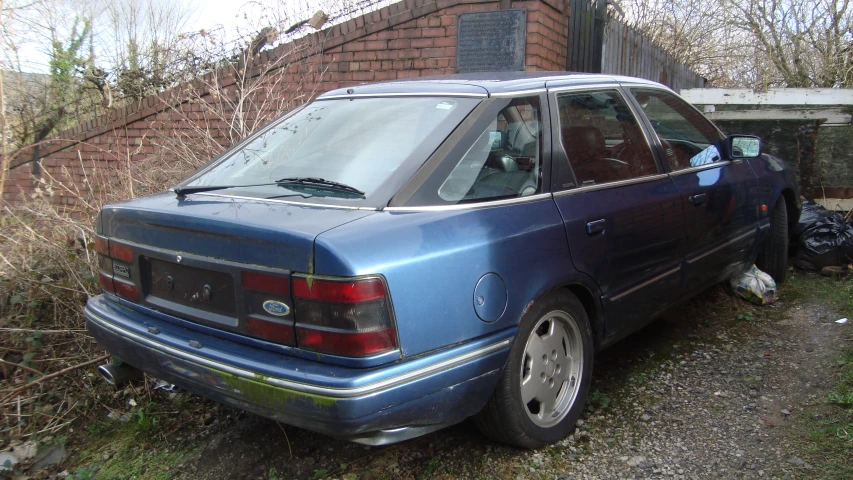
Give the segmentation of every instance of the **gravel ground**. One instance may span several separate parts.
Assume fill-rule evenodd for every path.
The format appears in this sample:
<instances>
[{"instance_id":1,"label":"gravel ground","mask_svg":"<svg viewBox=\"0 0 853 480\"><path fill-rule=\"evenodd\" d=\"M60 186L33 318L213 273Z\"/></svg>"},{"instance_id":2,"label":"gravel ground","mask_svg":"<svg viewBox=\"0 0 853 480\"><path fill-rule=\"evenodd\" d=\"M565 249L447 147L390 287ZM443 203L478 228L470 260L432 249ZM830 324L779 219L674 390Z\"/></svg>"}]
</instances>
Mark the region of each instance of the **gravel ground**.
<instances>
[{"instance_id":1,"label":"gravel ground","mask_svg":"<svg viewBox=\"0 0 853 480\"><path fill-rule=\"evenodd\" d=\"M448 478L565 479L654 478L692 479L705 478L821 478L821 472L800 457L787 435L806 404L822 401L831 385L831 372L827 369L842 342L853 333L849 326L832 323L838 317L826 306L814 300L786 303L784 299L773 305L756 309L730 296L720 286L597 356L589 411L575 433L557 445L537 451L522 451L487 442L469 422L400 444L377 448L351 444L236 412L214 434L200 441L205 447L177 470L186 478L342 478L346 480Z\"/></svg>"},{"instance_id":2,"label":"gravel ground","mask_svg":"<svg viewBox=\"0 0 853 480\"><path fill-rule=\"evenodd\" d=\"M816 298L785 299L767 307L753 307L718 286L597 356L589 407L576 432L559 444L536 451L523 451L488 442L469 421L432 434L387 447L367 447L326 437L207 402L196 404L208 410L198 425L180 429L153 450L142 448L135 456L192 451L173 465L154 465L147 461L141 478L335 479L352 480L406 479L564 479L668 478L679 479L718 478L825 478L818 466L809 465L807 452L798 451L793 436L824 402L833 382L833 364L841 346L853 339L853 326L833 323L840 316ZM190 395L182 401L204 402ZM104 461L113 453L103 452Z\"/></svg>"}]
</instances>

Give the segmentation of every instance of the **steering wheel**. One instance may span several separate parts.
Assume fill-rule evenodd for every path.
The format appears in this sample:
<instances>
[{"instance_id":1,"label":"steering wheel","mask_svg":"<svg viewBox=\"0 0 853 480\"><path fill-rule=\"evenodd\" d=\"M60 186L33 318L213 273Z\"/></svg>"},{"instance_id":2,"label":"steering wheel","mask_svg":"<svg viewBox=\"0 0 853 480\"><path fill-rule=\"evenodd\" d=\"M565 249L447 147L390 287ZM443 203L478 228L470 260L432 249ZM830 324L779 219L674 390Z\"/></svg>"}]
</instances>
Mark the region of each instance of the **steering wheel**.
<instances>
[{"instance_id":1,"label":"steering wheel","mask_svg":"<svg viewBox=\"0 0 853 480\"><path fill-rule=\"evenodd\" d=\"M664 139L660 139L663 149L664 153L671 170L677 170L683 167L674 147L670 142Z\"/></svg>"}]
</instances>

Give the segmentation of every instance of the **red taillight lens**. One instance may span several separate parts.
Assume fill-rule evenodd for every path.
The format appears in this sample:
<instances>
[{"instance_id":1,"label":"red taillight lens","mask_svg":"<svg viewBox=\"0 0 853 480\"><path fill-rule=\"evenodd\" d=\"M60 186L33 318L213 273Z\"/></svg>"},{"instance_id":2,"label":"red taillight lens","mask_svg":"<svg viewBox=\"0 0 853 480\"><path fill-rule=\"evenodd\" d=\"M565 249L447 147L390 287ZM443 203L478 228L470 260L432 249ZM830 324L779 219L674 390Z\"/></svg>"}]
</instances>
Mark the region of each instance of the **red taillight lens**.
<instances>
[{"instance_id":1,"label":"red taillight lens","mask_svg":"<svg viewBox=\"0 0 853 480\"><path fill-rule=\"evenodd\" d=\"M395 330L385 284L380 277L321 279L294 274L292 281L294 302L296 339L299 348L346 356L362 356L373 355L395 349L397 345Z\"/></svg>"},{"instance_id":2,"label":"red taillight lens","mask_svg":"<svg viewBox=\"0 0 853 480\"><path fill-rule=\"evenodd\" d=\"M359 333L347 333L335 331L328 331L296 327L297 340L300 348L348 356L362 356L374 354L395 348L396 344L395 334L393 328L389 328L373 332Z\"/></svg>"},{"instance_id":3,"label":"red taillight lens","mask_svg":"<svg viewBox=\"0 0 853 480\"><path fill-rule=\"evenodd\" d=\"M112 277L108 275L103 272L99 272L99 280L102 287L105 291L111 293L115 293L115 290Z\"/></svg>"},{"instance_id":4,"label":"red taillight lens","mask_svg":"<svg viewBox=\"0 0 853 480\"><path fill-rule=\"evenodd\" d=\"M246 289L275 294L284 296L289 295L290 291L289 278L270 274L243 271L241 273L243 289Z\"/></svg>"},{"instance_id":5,"label":"red taillight lens","mask_svg":"<svg viewBox=\"0 0 853 480\"><path fill-rule=\"evenodd\" d=\"M294 345L294 336L292 323L289 322L285 323L274 322L251 317L246 317L246 324L247 330L250 335L277 343L288 345Z\"/></svg>"},{"instance_id":6,"label":"red taillight lens","mask_svg":"<svg viewBox=\"0 0 853 480\"><path fill-rule=\"evenodd\" d=\"M139 302L141 298L139 290L135 285L126 283L116 279L114 279L113 282L115 293L120 296L134 302Z\"/></svg>"},{"instance_id":7,"label":"red taillight lens","mask_svg":"<svg viewBox=\"0 0 853 480\"><path fill-rule=\"evenodd\" d=\"M106 237L96 236L95 239L95 250L96 252L109 257L109 241Z\"/></svg>"},{"instance_id":8,"label":"red taillight lens","mask_svg":"<svg viewBox=\"0 0 853 480\"><path fill-rule=\"evenodd\" d=\"M99 280L104 290L109 293L114 293L132 301L138 302L141 297L139 288L132 283L120 280L114 278L114 260L118 260L129 264L134 264L134 253L132 248L112 242L106 237L95 235L95 250L98 254L99 276Z\"/></svg>"},{"instance_id":9,"label":"red taillight lens","mask_svg":"<svg viewBox=\"0 0 853 480\"><path fill-rule=\"evenodd\" d=\"M114 242L110 242L109 246L110 256L114 259L120 260L127 263L134 263L134 254L132 248L122 245L117 244Z\"/></svg>"},{"instance_id":10,"label":"red taillight lens","mask_svg":"<svg viewBox=\"0 0 853 480\"><path fill-rule=\"evenodd\" d=\"M341 281L335 280L313 279L309 282L309 278L301 277L293 277L294 297L313 300L342 303L356 303L379 299L386 296L385 288L381 279L376 277L354 280L345 280Z\"/></svg>"}]
</instances>

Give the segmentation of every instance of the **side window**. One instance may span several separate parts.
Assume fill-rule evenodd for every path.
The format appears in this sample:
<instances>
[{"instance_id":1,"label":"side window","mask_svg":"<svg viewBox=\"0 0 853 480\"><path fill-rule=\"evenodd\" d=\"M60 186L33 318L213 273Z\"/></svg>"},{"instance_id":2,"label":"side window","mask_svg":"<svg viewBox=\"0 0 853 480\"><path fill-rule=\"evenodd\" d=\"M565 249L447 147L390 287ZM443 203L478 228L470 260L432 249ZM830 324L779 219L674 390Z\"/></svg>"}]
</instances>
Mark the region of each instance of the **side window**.
<instances>
[{"instance_id":1,"label":"side window","mask_svg":"<svg viewBox=\"0 0 853 480\"><path fill-rule=\"evenodd\" d=\"M668 163L673 171L709 164L722 158L718 146L722 138L717 129L700 113L675 95L664 91L638 88L631 91L649 119L661 142Z\"/></svg>"},{"instance_id":2,"label":"side window","mask_svg":"<svg viewBox=\"0 0 853 480\"><path fill-rule=\"evenodd\" d=\"M500 111L461 159L438 189L438 194L444 201L463 202L531 195L539 191L539 174L541 163L541 138L539 97L517 98Z\"/></svg>"},{"instance_id":3,"label":"side window","mask_svg":"<svg viewBox=\"0 0 853 480\"><path fill-rule=\"evenodd\" d=\"M579 186L587 186L657 174L658 170L649 146L634 116L617 90L606 90L602 91L569 93L557 95L562 143Z\"/></svg>"}]
</instances>

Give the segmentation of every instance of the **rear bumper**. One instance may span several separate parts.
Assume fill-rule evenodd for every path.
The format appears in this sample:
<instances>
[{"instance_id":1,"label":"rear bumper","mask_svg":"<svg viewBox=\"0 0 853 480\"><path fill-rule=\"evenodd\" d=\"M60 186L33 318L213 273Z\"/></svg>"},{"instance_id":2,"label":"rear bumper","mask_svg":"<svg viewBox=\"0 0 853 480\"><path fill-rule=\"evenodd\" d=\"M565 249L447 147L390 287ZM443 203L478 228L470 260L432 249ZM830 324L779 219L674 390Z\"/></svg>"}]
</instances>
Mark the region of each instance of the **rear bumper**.
<instances>
[{"instance_id":1,"label":"rear bumper","mask_svg":"<svg viewBox=\"0 0 853 480\"><path fill-rule=\"evenodd\" d=\"M511 329L431 354L374 368L348 368L290 356L208 335L124 306L102 295L90 299L85 310L87 328L104 349L137 368L208 398L293 425L326 434L372 444L388 443L424 433L461 420L479 411L491 395L506 359L515 331Z\"/></svg>"}]
</instances>

